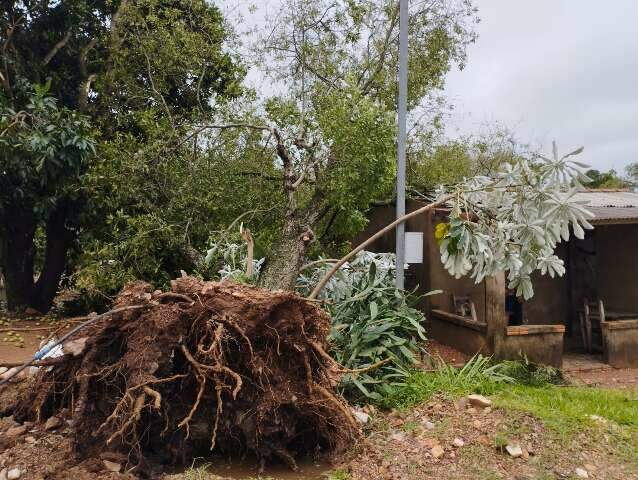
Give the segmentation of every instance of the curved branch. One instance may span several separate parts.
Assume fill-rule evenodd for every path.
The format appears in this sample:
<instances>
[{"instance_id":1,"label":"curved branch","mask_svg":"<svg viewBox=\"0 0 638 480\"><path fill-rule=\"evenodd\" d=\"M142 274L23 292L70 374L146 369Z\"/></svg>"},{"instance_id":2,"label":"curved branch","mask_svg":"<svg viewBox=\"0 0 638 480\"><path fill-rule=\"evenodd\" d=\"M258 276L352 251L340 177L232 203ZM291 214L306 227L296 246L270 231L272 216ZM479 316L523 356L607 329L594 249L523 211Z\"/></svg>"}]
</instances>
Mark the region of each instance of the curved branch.
<instances>
[{"instance_id":1,"label":"curved branch","mask_svg":"<svg viewBox=\"0 0 638 480\"><path fill-rule=\"evenodd\" d=\"M441 199L411 212L397 219L367 239L338 261L322 278L308 297L310 299L315 299L329 280L339 269L345 263L366 247L400 224L415 216L426 212L444 204L454 197L451 195L447 195Z\"/></svg>"}]
</instances>

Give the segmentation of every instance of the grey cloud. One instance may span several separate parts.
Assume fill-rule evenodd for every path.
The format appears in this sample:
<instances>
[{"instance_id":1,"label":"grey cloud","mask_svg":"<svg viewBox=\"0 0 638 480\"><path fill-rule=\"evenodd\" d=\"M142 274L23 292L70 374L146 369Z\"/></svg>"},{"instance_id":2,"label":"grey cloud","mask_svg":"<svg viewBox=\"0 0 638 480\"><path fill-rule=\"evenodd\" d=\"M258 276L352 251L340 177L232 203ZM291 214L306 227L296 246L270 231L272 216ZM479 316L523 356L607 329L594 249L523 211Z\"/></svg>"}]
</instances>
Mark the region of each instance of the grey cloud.
<instances>
[{"instance_id":1,"label":"grey cloud","mask_svg":"<svg viewBox=\"0 0 638 480\"><path fill-rule=\"evenodd\" d=\"M542 144L546 150L553 138L557 139L564 150L584 144L586 149L580 159L600 169L616 168L621 171L629 162L638 161L638 42L636 35L635 19L638 15L638 2L627 0L604 2L592 0L538 0L525 2L508 0L477 0L482 20L478 27L480 38L470 49L466 70L451 72L445 92L457 106L448 131L467 134L476 131L479 125L496 120L513 128L519 140Z\"/></svg>"}]
</instances>

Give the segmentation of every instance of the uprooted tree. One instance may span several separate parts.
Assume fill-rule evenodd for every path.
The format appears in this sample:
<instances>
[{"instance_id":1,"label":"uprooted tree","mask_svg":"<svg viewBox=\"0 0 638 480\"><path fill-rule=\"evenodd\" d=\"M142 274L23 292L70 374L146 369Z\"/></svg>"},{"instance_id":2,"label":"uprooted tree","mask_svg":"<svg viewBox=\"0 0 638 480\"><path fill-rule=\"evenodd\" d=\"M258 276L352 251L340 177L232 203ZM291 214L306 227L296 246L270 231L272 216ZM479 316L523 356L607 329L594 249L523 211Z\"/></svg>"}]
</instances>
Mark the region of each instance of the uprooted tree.
<instances>
[{"instance_id":1,"label":"uprooted tree","mask_svg":"<svg viewBox=\"0 0 638 480\"><path fill-rule=\"evenodd\" d=\"M172 282L172 291L161 293L142 281L129 284L118 297L112 317L85 328L85 351L79 356L68 355L51 370L41 369L34 387L13 411L18 418L39 420L71 411L77 452L83 457L106 451L128 455L137 472L143 472L152 455L159 455L163 462L190 463L194 457L209 455L211 451L231 455L242 453L254 454L261 462L276 459L296 468L296 458L312 453L327 456L342 452L358 434L358 428L346 403L333 393L333 386L343 372L325 352L330 324L329 316L315 304L288 292L273 292L234 283L203 282L191 277L182 277Z\"/></svg>"}]
</instances>

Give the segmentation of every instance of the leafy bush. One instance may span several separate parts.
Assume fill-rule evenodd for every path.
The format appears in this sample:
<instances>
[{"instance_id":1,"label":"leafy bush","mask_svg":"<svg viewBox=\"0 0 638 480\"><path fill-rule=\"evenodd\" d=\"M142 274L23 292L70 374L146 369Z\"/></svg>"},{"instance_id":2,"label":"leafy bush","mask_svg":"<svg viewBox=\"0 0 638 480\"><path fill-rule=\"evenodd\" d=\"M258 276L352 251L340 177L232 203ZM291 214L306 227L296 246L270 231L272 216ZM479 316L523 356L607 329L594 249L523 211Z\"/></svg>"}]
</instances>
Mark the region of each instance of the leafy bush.
<instances>
[{"instance_id":1,"label":"leafy bush","mask_svg":"<svg viewBox=\"0 0 638 480\"><path fill-rule=\"evenodd\" d=\"M233 233L226 231L213 233L209 239L210 248L206 251L205 264L208 273L204 276L218 280L224 280L229 279L243 283L256 283L265 258L253 259L253 275L248 277L246 273L247 267L247 244L240 239L241 226L239 232Z\"/></svg>"},{"instance_id":2,"label":"leafy bush","mask_svg":"<svg viewBox=\"0 0 638 480\"><path fill-rule=\"evenodd\" d=\"M386 362L372 370L344 375L341 386L343 392L352 398L365 396L369 399L379 401L389 394L395 386L402 385L403 379L409 375L410 367L416 363L422 350L421 342L425 340L425 331L421 324L424 319L423 313L414 306L415 297L398 290L394 285L394 255L362 252L354 260L340 269L326 286L322 293L326 308L333 318L330 336L331 355L345 368L355 370L368 368L381 362ZM317 269L308 276L301 276L298 281L303 294L312 287L329 266L324 266Z\"/></svg>"},{"instance_id":3,"label":"leafy bush","mask_svg":"<svg viewBox=\"0 0 638 480\"><path fill-rule=\"evenodd\" d=\"M153 215L129 216L119 211L117 215L109 216L107 223L111 231L108 238L90 241L79 260L80 267L71 278L73 288L80 293L87 310L101 310L108 306L113 298L127 282L139 279L147 281L159 288L166 288L172 278L179 276L180 269L187 267L191 262L186 253L187 240L173 225L167 224L159 218Z\"/></svg>"}]
</instances>

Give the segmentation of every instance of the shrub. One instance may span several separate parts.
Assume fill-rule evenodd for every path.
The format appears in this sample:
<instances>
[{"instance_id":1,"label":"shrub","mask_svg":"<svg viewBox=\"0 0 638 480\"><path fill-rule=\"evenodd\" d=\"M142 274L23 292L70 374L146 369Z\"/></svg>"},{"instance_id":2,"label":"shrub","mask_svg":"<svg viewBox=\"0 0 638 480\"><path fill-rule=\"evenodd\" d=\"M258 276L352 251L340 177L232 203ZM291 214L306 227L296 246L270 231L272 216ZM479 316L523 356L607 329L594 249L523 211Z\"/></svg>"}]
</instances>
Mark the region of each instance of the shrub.
<instances>
[{"instance_id":1,"label":"shrub","mask_svg":"<svg viewBox=\"0 0 638 480\"><path fill-rule=\"evenodd\" d=\"M529 361L527 357L523 356L521 360L511 361L504 361L499 364L499 370L504 374L514 378L517 384L532 386L559 385L565 384L565 380L560 369L549 366L537 364Z\"/></svg>"},{"instance_id":2,"label":"shrub","mask_svg":"<svg viewBox=\"0 0 638 480\"><path fill-rule=\"evenodd\" d=\"M237 282L254 284L257 280L263 263L265 258L257 259L253 259L253 275L249 277L246 273L247 267L247 244L241 240L241 232L242 226L239 231L233 233L228 231L216 232L209 237L209 248L206 253L205 262L205 277L222 281L228 279L233 280Z\"/></svg>"},{"instance_id":3,"label":"shrub","mask_svg":"<svg viewBox=\"0 0 638 480\"><path fill-rule=\"evenodd\" d=\"M338 271L323 290L321 298L326 301L325 306L332 318L332 328L329 338L331 342L331 355L345 368L354 370L365 369L384 362L381 366L364 372L347 374L342 378L341 389L351 399L365 397L370 400L380 401L391 392L395 386L401 385L422 352L422 343L425 339L425 332L422 325L424 314L414 306L416 299L414 295L396 289L394 285L394 254L376 254L364 251ZM310 289L329 266L324 266L298 279L303 294Z\"/></svg>"},{"instance_id":4,"label":"shrub","mask_svg":"<svg viewBox=\"0 0 638 480\"><path fill-rule=\"evenodd\" d=\"M191 263L186 253L187 240L173 225L167 224L154 215L130 216L120 213L107 219L107 224L110 228L108 237L100 239L93 239L85 249L79 261L80 267L71 277L72 287L79 292L88 310L100 310L106 308L114 297L128 282L139 279L147 281L158 288L166 288L172 278L179 276L180 270Z\"/></svg>"}]
</instances>

